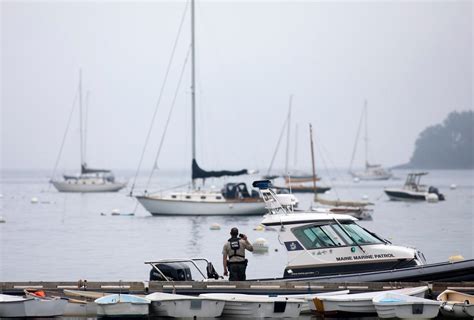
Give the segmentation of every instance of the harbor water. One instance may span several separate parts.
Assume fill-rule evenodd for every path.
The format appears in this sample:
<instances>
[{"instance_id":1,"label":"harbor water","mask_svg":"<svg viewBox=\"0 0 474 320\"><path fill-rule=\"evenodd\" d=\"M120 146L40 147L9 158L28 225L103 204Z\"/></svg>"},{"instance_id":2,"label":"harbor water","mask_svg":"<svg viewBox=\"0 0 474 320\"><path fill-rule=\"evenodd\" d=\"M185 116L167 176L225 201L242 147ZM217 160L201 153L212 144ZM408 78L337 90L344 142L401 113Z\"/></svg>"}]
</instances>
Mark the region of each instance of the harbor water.
<instances>
[{"instance_id":1,"label":"harbor water","mask_svg":"<svg viewBox=\"0 0 474 320\"><path fill-rule=\"evenodd\" d=\"M228 238L230 228L236 226L253 241L258 238L265 238L270 246L267 254L248 254L249 264L247 272L248 278L281 277L287 260L284 247L279 243L277 232L270 230L261 231L255 230L261 220L260 216L242 217L189 217L152 216L136 203L135 199L128 196L129 188L117 193L83 194L71 193L58 193L52 186L48 187L48 172L38 171L26 172L4 171L1 180L1 215L6 222L0 224L0 281L75 281L81 279L91 281L142 281L148 279L149 269L143 262L166 258L205 257L213 262L218 272L222 274L222 247ZM474 232L474 171L432 171L422 180L424 184L436 186L446 197L446 201L435 203L413 203L389 201L383 190L384 186L403 185L406 171L395 171L396 180L355 183L344 171L329 172L322 183L334 188L323 197L359 200L367 199L375 204L372 220L359 223L396 244L413 246L422 251L429 262L445 261L451 256L460 255L466 258L473 258ZM188 176L186 171L157 175L148 191L157 190L185 183ZM250 181L259 178L250 176L223 180L207 180L205 186L209 188L220 188L225 181ZM304 209L311 205L312 194L296 194L300 201L299 208ZM137 180L136 186L144 186L148 178L145 174ZM221 230L209 230L212 224L219 224ZM119 176L132 176L132 172L118 172ZM456 189L450 189L451 184L456 184Z\"/></svg>"}]
</instances>

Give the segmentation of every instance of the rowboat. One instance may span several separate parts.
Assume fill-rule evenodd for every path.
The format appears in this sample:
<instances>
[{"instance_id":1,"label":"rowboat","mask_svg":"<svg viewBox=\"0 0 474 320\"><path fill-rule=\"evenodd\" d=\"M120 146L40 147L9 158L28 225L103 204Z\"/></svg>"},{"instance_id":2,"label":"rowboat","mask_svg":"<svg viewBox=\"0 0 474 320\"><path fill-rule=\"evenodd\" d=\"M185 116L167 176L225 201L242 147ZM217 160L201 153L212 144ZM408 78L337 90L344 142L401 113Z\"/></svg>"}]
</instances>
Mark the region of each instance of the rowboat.
<instances>
[{"instance_id":1,"label":"rowboat","mask_svg":"<svg viewBox=\"0 0 474 320\"><path fill-rule=\"evenodd\" d=\"M135 295L125 294L112 294L96 299L95 302L97 305L97 315L100 317L138 317L147 316L149 312L149 308L150 300Z\"/></svg>"},{"instance_id":2,"label":"rowboat","mask_svg":"<svg viewBox=\"0 0 474 320\"><path fill-rule=\"evenodd\" d=\"M300 316L301 309L305 303L305 300L292 298L280 297L257 296L242 294L218 293L211 293L207 294L201 294L200 297L205 297L224 300L225 302L225 306L222 315L225 317L252 318L296 318Z\"/></svg>"},{"instance_id":3,"label":"rowboat","mask_svg":"<svg viewBox=\"0 0 474 320\"><path fill-rule=\"evenodd\" d=\"M199 297L176 294L172 294L157 292L146 296L147 299L151 301L150 310L150 315L154 316L180 318L213 318L221 316L226 302L221 299L217 299L209 297Z\"/></svg>"},{"instance_id":4,"label":"rowboat","mask_svg":"<svg viewBox=\"0 0 474 320\"><path fill-rule=\"evenodd\" d=\"M319 313L343 312L358 313L376 313L376 310L372 301L375 297L388 292L393 293L403 294L411 296L424 297L425 293L429 288L426 286L419 286L421 287L407 288L385 291L379 291L355 294L349 294L330 296L319 296L313 299L316 311Z\"/></svg>"},{"instance_id":5,"label":"rowboat","mask_svg":"<svg viewBox=\"0 0 474 320\"><path fill-rule=\"evenodd\" d=\"M0 294L0 318L23 317L54 317L63 315L67 302L66 300L58 298L46 299L42 299L38 297L27 296L26 298L12 295Z\"/></svg>"},{"instance_id":6,"label":"rowboat","mask_svg":"<svg viewBox=\"0 0 474 320\"><path fill-rule=\"evenodd\" d=\"M391 292L388 292L373 298L373 303L379 317L382 318L391 318L414 319L431 319L436 317L439 312L440 302L413 296Z\"/></svg>"}]
</instances>

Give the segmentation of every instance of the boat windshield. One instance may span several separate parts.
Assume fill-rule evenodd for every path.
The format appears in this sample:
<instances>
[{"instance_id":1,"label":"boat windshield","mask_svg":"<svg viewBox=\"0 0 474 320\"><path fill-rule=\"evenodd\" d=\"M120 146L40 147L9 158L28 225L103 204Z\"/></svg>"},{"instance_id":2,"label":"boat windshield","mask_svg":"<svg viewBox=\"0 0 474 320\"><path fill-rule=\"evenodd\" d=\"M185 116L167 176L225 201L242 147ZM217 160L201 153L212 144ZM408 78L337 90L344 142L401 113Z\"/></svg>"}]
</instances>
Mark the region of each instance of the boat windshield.
<instances>
[{"instance_id":1,"label":"boat windshield","mask_svg":"<svg viewBox=\"0 0 474 320\"><path fill-rule=\"evenodd\" d=\"M308 225L291 229L293 233L306 249L315 249L348 246L359 245L378 244L383 242L355 223L353 222L347 222L341 223L331 222L323 225L319 224Z\"/></svg>"}]
</instances>

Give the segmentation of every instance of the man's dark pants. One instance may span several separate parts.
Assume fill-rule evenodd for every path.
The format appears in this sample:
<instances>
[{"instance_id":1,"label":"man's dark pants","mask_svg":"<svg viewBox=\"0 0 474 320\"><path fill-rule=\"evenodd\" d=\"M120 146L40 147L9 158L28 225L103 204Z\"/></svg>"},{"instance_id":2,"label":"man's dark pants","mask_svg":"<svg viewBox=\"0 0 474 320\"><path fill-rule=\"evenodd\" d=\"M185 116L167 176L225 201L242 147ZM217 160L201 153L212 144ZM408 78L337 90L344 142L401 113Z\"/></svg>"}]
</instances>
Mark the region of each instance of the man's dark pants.
<instances>
[{"instance_id":1,"label":"man's dark pants","mask_svg":"<svg viewBox=\"0 0 474 320\"><path fill-rule=\"evenodd\" d=\"M230 275L229 276L229 281L245 281L246 279L246 263L242 262L244 263L229 263L228 267Z\"/></svg>"}]
</instances>

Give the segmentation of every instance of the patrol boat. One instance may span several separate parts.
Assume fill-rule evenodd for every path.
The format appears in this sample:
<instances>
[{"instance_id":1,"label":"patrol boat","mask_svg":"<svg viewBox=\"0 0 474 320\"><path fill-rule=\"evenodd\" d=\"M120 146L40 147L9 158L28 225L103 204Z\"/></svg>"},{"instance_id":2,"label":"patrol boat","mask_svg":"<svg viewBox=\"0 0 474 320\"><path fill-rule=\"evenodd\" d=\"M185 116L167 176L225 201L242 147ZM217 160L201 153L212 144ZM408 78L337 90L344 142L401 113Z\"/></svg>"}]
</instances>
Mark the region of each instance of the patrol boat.
<instances>
[{"instance_id":1,"label":"patrol boat","mask_svg":"<svg viewBox=\"0 0 474 320\"><path fill-rule=\"evenodd\" d=\"M474 280L474 259L457 262L445 262L433 264L427 264L423 254L415 248L394 245L381 237L357 224L357 219L348 215L330 213L298 212L293 211L291 206L283 206L275 193L269 180L254 181L253 186L259 189L269 211L260 224L269 227L274 227L278 231L280 240L286 247L289 262L284 271L283 280L308 279L326 281L421 281L428 280L461 281Z\"/></svg>"}]
</instances>

